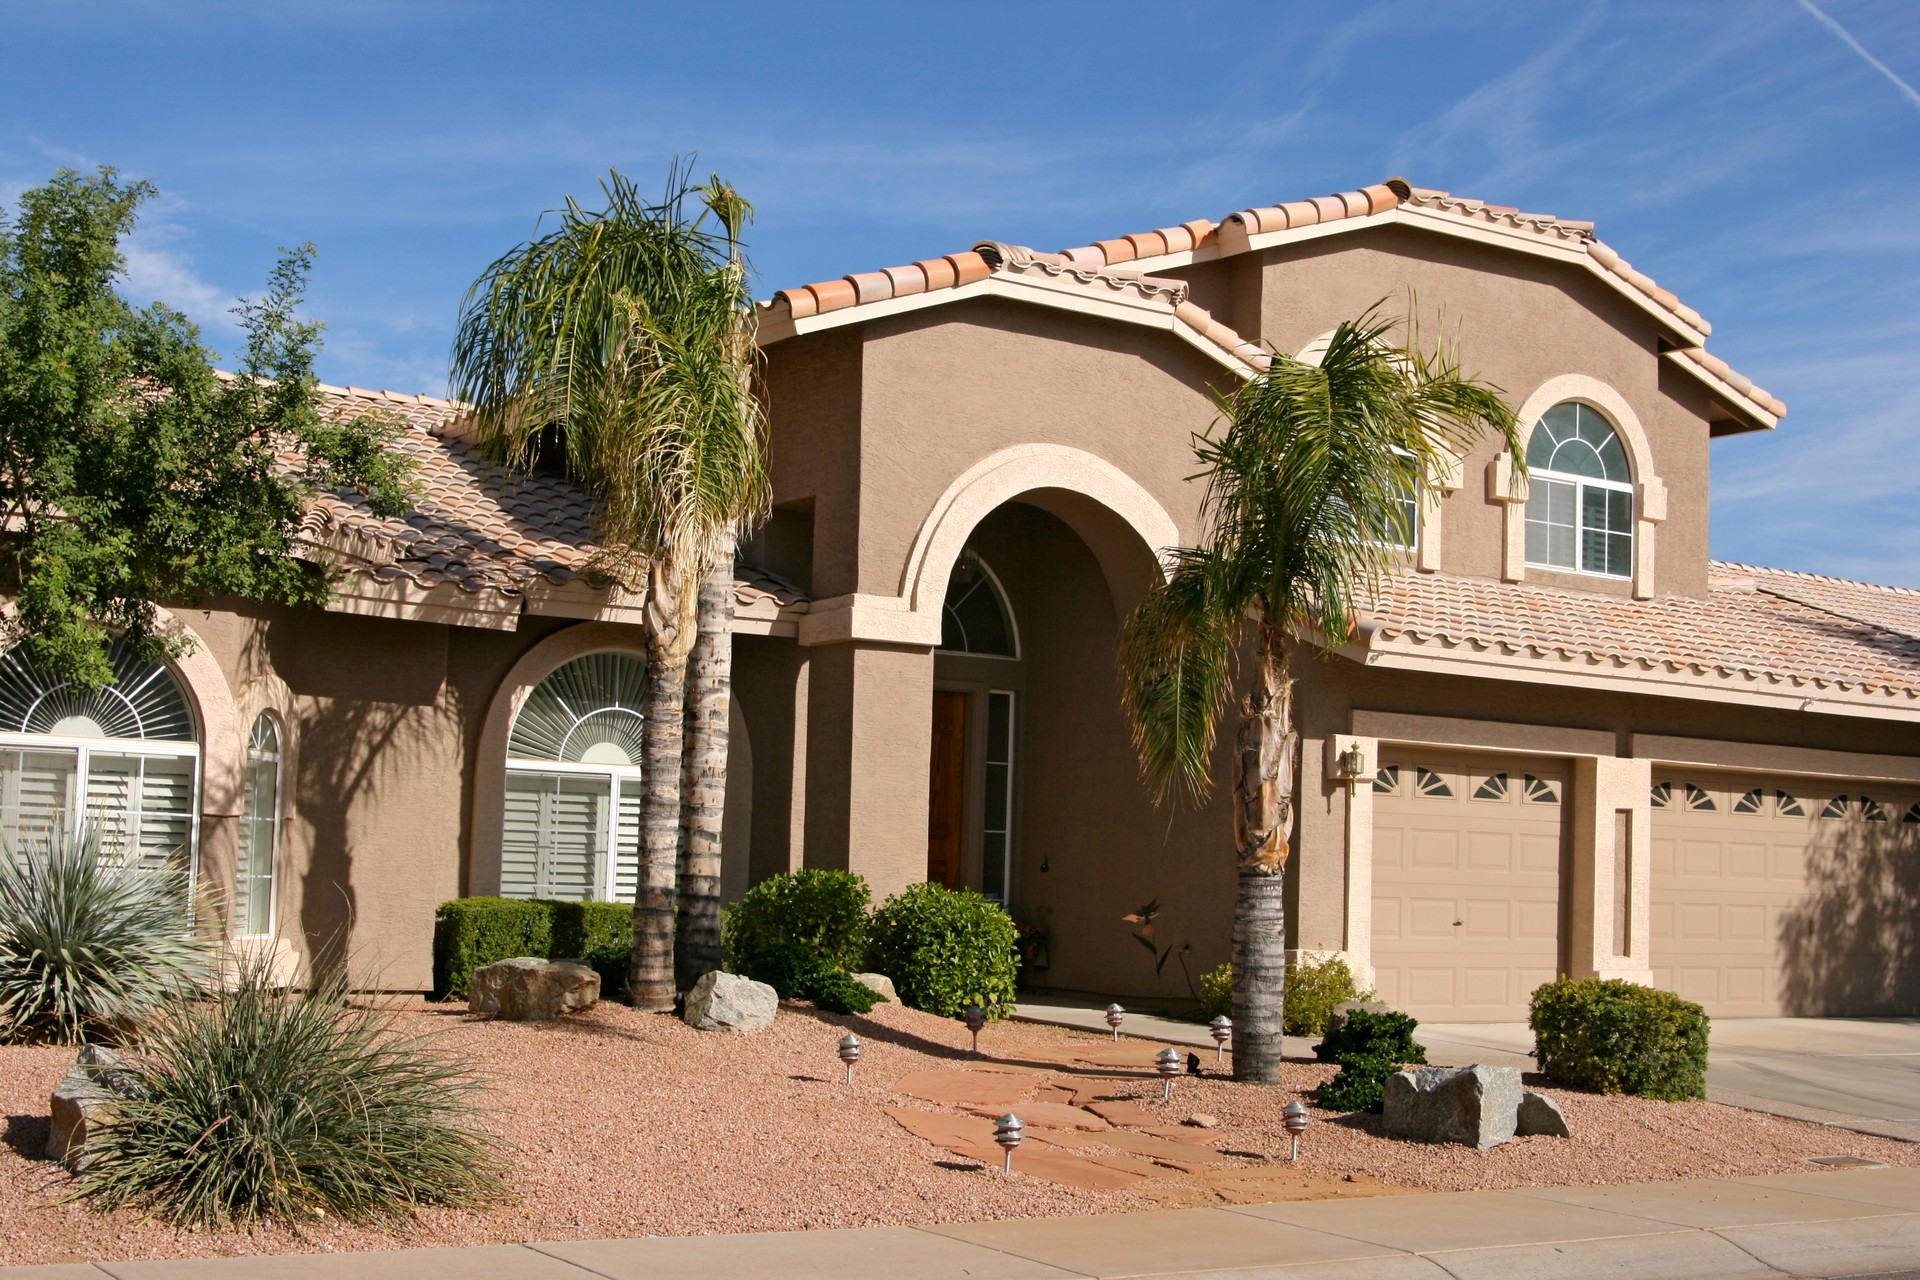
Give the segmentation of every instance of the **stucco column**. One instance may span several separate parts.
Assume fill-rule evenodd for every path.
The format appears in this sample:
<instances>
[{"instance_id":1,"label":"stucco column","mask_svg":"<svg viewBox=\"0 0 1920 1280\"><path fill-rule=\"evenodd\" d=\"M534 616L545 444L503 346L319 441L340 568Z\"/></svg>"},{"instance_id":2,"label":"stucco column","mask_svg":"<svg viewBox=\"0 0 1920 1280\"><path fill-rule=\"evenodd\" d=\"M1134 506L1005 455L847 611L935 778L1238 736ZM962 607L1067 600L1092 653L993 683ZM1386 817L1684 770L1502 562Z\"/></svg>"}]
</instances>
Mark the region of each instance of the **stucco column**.
<instances>
[{"instance_id":1,"label":"stucco column","mask_svg":"<svg viewBox=\"0 0 1920 1280\"><path fill-rule=\"evenodd\" d=\"M867 878L876 901L926 878L929 770L934 662L932 649L849 641L813 646L809 663L804 864L808 866L850 870Z\"/></svg>"},{"instance_id":2,"label":"stucco column","mask_svg":"<svg viewBox=\"0 0 1920 1280\"><path fill-rule=\"evenodd\" d=\"M1572 868L1568 883L1570 976L1626 979L1652 985L1647 932L1650 924L1650 761L1581 755L1574 759L1572 795Z\"/></svg>"},{"instance_id":3,"label":"stucco column","mask_svg":"<svg viewBox=\"0 0 1920 1280\"><path fill-rule=\"evenodd\" d=\"M1374 802L1373 773L1347 784L1339 775L1339 760L1346 751L1357 746L1363 754L1368 771L1379 770L1379 739L1341 734L1330 738L1326 761L1328 778L1341 780L1345 786L1345 812L1346 892L1343 949L1347 964L1363 991L1375 985L1370 946L1373 930L1373 856Z\"/></svg>"}]
</instances>

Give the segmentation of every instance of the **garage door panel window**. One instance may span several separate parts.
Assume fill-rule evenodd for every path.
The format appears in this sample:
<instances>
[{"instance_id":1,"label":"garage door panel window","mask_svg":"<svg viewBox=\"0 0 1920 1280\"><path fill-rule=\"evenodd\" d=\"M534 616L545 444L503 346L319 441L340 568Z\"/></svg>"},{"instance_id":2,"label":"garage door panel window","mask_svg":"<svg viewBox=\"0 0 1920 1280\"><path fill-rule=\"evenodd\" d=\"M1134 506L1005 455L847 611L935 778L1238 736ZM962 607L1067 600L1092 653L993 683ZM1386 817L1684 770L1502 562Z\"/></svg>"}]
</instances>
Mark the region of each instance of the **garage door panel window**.
<instances>
[{"instance_id":1,"label":"garage door panel window","mask_svg":"<svg viewBox=\"0 0 1920 1280\"><path fill-rule=\"evenodd\" d=\"M610 651L584 655L556 669L527 696L509 738L502 836L501 893L504 897L633 902L637 884L645 666L637 655Z\"/></svg>"},{"instance_id":2,"label":"garage door panel window","mask_svg":"<svg viewBox=\"0 0 1920 1280\"><path fill-rule=\"evenodd\" d=\"M1535 804L1556 805L1560 803L1560 791L1557 784L1528 773L1525 777L1524 803Z\"/></svg>"}]
</instances>

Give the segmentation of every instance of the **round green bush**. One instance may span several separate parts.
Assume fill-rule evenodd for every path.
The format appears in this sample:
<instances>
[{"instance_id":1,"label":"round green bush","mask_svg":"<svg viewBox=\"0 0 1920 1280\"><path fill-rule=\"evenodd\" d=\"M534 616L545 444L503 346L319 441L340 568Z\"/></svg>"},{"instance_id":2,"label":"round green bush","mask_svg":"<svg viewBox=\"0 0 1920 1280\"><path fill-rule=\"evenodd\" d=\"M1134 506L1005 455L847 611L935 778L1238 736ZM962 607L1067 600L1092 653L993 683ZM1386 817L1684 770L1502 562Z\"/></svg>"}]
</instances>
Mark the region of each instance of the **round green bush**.
<instances>
[{"instance_id":1,"label":"round green bush","mask_svg":"<svg viewBox=\"0 0 1920 1280\"><path fill-rule=\"evenodd\" d=\"M823 974L846 973L859 967L867 946L872 893L863 877L844 871L805 869L768 878L751 888L725 915L724 933L727 971L772 985L784 998L808 998Z\"/></svg>"},{"instance_id":2,"label":"round green bush","mask_svg":"<svg viewBox=\"0 0 1920 1280\"><path fill-rule=\"evenodd\" d=\"M1336 956L1313 962L1288 964L1283 1014L1283 1034L1301 1037L1322 1035L1334 1008L1343 1001L1372 999L1372 991L1361 992L1345 961ZM1230 961L1203 975L1199 981L1200 1014L1206 1021L1218 1016L1232 1016L1232 966Z\"/></svg>"},{"instance_id":3,"label":"round green bush","mask_svg":"<svg viewBox=\"0 0 1920 1280\"><path fill-rule=\"evenodd\" d=\"M993 1019L1010 1016L1016 992L1017 930L1013 920L1000 905L971 890L955 892L931 883L914 885L886 901L873 916L869 965L892 980L904 1005L941 1016L954 1016L975 1002Z\"/></svg>"},{"instance_id":4,"label":"round green bush","mask_svg":"<svg viewBox=\"0 0 1920 1280\"><path fill-rule=\"evenodd\" d=\"M1625 1093L1672 1101L1705 1097L1710 1021L1701 1006L1668 992L1622 980L1562 979L1537 987L1530 1000L1530 1024L1536 1038L1535 1057L1543 1073L1556 1082L1606 1093Z\"/></svg>"},{"instance_id":5,"label":"round green bush","mask_svg":"<svg viewBox=\"0 0 1920 1280\"><path fill-rule=\"evenodd\" d=\"M1400 1012L1373 1013L1355 1009L1339 1028L1327 1034L1315 1051L1320 1061L1337 1063L1341 1068L1339 1075L1318 1089L1317 1100L1323 1108L1342 1111L1375 1110L1381 1107L1386 1080L1406 1065L1423 1065L1426 1061L1424 1050L1412 1037L1418 1021Z\"/></svg>"}]
</instances>

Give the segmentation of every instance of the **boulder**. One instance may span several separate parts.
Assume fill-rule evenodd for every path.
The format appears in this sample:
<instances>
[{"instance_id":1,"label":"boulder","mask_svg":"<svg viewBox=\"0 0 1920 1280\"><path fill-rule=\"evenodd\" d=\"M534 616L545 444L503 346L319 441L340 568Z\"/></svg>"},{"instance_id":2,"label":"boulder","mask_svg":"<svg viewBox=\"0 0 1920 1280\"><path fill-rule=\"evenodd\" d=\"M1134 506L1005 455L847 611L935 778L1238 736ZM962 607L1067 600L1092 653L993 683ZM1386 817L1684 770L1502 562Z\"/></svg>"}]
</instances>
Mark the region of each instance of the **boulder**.
<instances>
[{"instance_id":1,"label":"boulder","mask_svg":"<svg viewBox=\"0 0 1920 1280\"><path fill-rule=\"evenodd\" d=\"M594 1006L600 997L600 979L595 970L582 964L517 956L474 970L469 983L469 1011L509 1021L544 1021Z\"/></svg>"},{"instance_id":2,"label":"boulder","mask_svg":"<svg viewBox=\"0 0 1920 1280\"><path fill-rule=\"evenodd\" d=\"M1516 1135L1521 1136L1540 1136L1571 1137L1570 1129L1563 1113L1556 1103L1546 1096L1527 1089L1522 1095L1516 1118Z\"/></svg>"},{"instance_id":3,"label":"boulder","mask_svg":"<svg viewBox=\"0 0 1920 1280\"><path fill-rule=\"evenodd\" d=\"M1459 1143L1485 1150L1513 1139L1522 1091L1520 1073L1516 1068L1475 1065L1463 1068L1429 1067L1400 1072L1386 1079L1383 1102L1383 1131L1389 1136L1435 1143Z\"/></svg>"},{"instance_id":4,"label":"boulder","mask_svg":"<svg viewBox=\"0 0 1920 1280\"><path fill-rule=\"evenodd\" d=\"M899 997L892 981L888 976L878 973L856 973L851 975L854 981L870 989L887 1001L898 1003Z\"/></svg>"},{"instance_id":5,"label":"boulder","mask_svg":"<svg viewBox=\"0 0 1920 1280\"><path fill-rule=\"evenodd\" d=\"M698 1030L731 1033L745 1033L760 1030L772 1024L777 1013L778 995L773 986L717 970L700 977L686 997L683 1020Z\"/></svg>"},{"instance_id":6,"label":"boulder","mask_svg":"<svg viewBox=\"0 0 1920 1280\"><path fill-rule=\"evenodd\" d=\"M1328 1017L1323 1034L1330 1035L1343 1026L1350 1012L1359 1010L1374 1014L1383 1014L1391 1011L1390 1006L1382 1002L1369 1000L1350 1000L1337 1003Z\"/></svg>"},{"instance_id":7,"label":"boulder","mask_svg":"<svg viewBox=\"0 0 1920 1280\"><path fill-rule=\"evenodd\" d=\"M130 1091L129 1078L124 1070L126 1060L115 1051L86 1044L50 1096L51 1123L46 1148L48 1158L61 1160L76 1172L85 1165L84 1143L102 1125L112 1120L120 1100Z\"/></svg>"}]
</instances>

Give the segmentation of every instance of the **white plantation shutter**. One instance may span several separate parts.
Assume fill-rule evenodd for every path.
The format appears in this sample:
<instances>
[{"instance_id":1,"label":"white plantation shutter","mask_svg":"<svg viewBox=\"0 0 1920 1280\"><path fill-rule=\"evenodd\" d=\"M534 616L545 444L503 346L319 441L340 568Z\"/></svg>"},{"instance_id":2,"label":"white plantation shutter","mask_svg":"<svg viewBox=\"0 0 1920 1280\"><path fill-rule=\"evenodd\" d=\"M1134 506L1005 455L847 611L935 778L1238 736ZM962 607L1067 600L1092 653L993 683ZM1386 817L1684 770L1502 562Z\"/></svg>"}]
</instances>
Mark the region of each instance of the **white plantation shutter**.
<instances>
[{"instance_id":1,"label":"white plantation shutter","mask_svg":"<svg viewBox=\"0 0 1920 1280\"><path fill-rule=\"evenodd\" d=\"M612 780L602 776L536 773L511 769L507 776L501 888L503 896L592 900L607 846L612 805Z\"/></svg>"},{"instance_id":2,"label":"white plantation shutter","mask_svg":"<svg viewBox=\"0 0 1920 1280\"><path fill-rule=\"evenodd\" d=\"M190 846L193 826L194 762L188 757L128 755L90 751L85 813L99 824L109 844L135 849L141 866L157 870L185 862Z\"/></svg>"},{"instance_id":3,"label":"white plantation shutter","mask_svg":"<svg viewBox=\"0 0 1920 1280\"><path fill-rule=\"evenodd\" d=\"M0 837L9 849L18 851L29 845L45 843L56 828L67 824L77 772L78 752L0 749Z\"/></svg>"},{"instance_id":4,"label":"white plantation shutter","mask_svg":"<svg viewBox=\"0 0 1920 1280\"><path fill-rule=\"evenodd\" d=\"M637 777L622 781L619 808L619 818L615 844L612 901L633 903L637 890L638 852L641 811L641 787Z\"/></svg>"}]
</instances>

